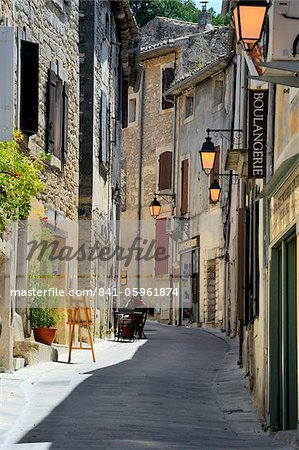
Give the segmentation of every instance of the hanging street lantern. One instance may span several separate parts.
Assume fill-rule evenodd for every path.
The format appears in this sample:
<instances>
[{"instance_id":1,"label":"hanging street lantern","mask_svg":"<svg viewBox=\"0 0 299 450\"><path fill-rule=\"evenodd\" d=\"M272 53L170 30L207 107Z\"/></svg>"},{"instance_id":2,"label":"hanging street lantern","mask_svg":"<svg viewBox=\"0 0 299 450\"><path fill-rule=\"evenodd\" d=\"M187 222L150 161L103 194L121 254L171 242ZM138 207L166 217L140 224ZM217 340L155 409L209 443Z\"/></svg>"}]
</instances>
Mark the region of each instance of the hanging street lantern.
<instances>
[{"instance_id":1,"label":"hanging street lantern","mask_svg":"<svg viewBox=\"0 0 299 450\"><path fill-rule=\"evenodd\" d=\"M202 168L206 175L210 175L210 174L214 167L215 162L216 154L217 153L213 142L212 141L210 136L206 136L206 142L203 143L201 150L199 150L201 161Z\"/></svg>"},{"instance_id":2,"label":"hanging street lantern","mask_svg":"<svg viewBox=\"0 0 299 450\"><path fill-rule=\"evenodd\" d=\"M216 205L219 201L221 190L221 188L217 179L214 179L214 180L211 184L209 189L210 193L210 200L212 204Z\"/></svg>"},{"instance_id":3,"label":"hanging street lantern","mask_svg":"<svg viewBox=\"0 0 299 450\"><path fill-rule=\"evenodd\" d=\"M150 209L150 213L153 218L157 219L159 217L161 210L161 204L157 199L156 194L155 196L151 203L149 207Z\"/></svg>"},{"instance_id":4,"label":"hanging street lantern","mask_svg":"<svg viewBox=\"0 0 299 450\"><path fill-rule=\"evenodd\" d=\"M236 0L234 9L233 10L233 15L237 38L237 42L240 43L245 51L251 51L260 40L268 10L270 4L265 0Z\"/></svg>"}]
</instances>

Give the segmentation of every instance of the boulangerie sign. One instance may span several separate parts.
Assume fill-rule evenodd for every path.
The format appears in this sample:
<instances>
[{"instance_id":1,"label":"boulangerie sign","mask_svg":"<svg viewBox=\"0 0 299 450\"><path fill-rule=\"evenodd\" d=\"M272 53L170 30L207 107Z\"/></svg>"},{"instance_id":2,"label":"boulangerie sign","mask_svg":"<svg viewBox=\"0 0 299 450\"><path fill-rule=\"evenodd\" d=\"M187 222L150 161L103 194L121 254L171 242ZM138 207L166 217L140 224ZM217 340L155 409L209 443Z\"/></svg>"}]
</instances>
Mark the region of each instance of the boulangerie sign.
<instances>
[{"instance_id":1,"label":"boulangerie sign","mask_svg":"<svg viewBox=\"0 0 299 450\"><path fill-rule=\"evenodd\" d=\"M267 124L268 102L268 90L249 90L249 121L248 154L248 178L262 178L266 177L266 156L267 134Z\"/></svg>"}]
</instances>

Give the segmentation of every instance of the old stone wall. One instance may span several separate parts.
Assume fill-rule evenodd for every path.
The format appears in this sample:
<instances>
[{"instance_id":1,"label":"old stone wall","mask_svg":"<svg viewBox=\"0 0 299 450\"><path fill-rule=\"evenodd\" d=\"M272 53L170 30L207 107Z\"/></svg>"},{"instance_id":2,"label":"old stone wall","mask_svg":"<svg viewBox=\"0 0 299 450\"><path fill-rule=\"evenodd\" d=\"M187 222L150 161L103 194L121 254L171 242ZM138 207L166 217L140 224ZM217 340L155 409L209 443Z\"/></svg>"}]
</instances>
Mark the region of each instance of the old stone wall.
<instances>
[{"instance_id":1,"label":"old stone wall","mask_svg":"<svg viewBox=\"0 0 299 450\"><path fill-rule=\"evenodd\" d=\"M68 142L68 159L66 163L59 163L54 166L50 161L47 165L43 178L45 185L45 190L41 197L43 203L51 204L54 208L65 214L69 219L76 219L78 202L78 160L79 138L78 128L79 110L79 79L78 14L79 0L69 2L54 0L50 1L42 0L15 0L15 15L14 22L17 28L25 30L25 37L39 44L39 129L37 134L29 138L28 146L32 151L45 150L46 122L46 97L48 78L48 72L50 65L59 61L60 66L65 73L66 79L70 86L69 93Z\"/></svg>"}]
</instances>

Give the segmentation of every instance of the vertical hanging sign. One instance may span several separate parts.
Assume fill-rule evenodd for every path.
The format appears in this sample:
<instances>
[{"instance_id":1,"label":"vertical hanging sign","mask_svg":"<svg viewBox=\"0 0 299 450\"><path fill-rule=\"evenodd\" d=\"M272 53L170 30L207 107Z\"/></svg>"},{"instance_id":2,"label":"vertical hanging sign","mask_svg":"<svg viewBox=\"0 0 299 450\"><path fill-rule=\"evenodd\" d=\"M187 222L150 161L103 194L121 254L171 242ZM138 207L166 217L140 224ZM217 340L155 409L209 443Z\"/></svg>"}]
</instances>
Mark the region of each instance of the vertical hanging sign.
<instances>
[{"instance_id":1,"label":"vertical hanging sign","mask_svg":"<svg viewBox=\"0 0 299 450\"><path fill-rule=\"evenodd\" d=\"M268 90L249 90L249 126L248 149L248 178L266 178L266 155L267 133L268 94Z\"/></svg>"}]
</instances>

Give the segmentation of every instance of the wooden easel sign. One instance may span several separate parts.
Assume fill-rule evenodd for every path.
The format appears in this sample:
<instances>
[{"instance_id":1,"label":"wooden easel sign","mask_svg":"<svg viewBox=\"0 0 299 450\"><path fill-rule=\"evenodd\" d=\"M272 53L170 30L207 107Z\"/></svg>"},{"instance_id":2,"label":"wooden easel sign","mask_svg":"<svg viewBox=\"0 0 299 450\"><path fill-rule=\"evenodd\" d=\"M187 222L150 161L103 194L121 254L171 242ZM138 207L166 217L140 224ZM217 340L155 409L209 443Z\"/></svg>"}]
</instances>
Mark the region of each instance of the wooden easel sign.
<instances>
[{"instance_id":1,"label":"wooden easel sign","mask_svg":"<svg viewBox=\"0 0 299 450\"><path fill-rule=\"evenodd\" d=\"M93 325L93 319L92 310L90 306L89 299L84 296L73 297L69 297L69 303L67 313L67 323L69 326L69 350L68 363L72 362L71 361L71 356L72 350L91 350L92 354L93 362L96 362L91 332L91 325ZM85 347L82 342L82 332L81 327L86 325L88 336L89 346ZM79 346L74 346L73 343L76 324L78 327L78 332Z\"/></svg>"}]
</instances>

